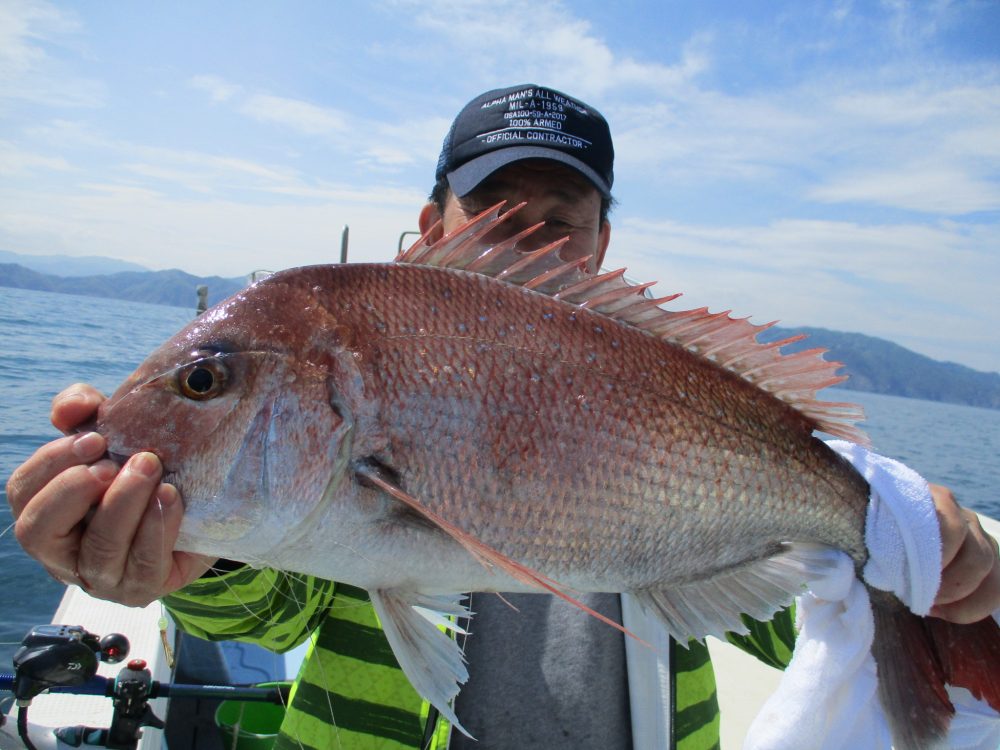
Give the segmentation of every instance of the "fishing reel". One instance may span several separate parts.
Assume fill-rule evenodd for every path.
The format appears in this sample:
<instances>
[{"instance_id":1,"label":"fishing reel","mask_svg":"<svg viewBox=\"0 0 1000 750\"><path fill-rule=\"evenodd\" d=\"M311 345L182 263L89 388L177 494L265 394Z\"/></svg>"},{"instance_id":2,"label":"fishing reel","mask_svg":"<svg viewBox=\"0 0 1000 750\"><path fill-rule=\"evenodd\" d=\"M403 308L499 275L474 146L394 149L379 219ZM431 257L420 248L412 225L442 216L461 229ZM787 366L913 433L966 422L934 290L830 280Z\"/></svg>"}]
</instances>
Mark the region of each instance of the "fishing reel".
<instances>
[{"instance_id":1,"label":"fishing reel","mask_svg":"<svg viewBox=\"0 0 1000 750\"><path fill-rule=\"evenodd\" d=\"M42 625L32 628L13 657L14 672L12 684L8 688L13 694L18 710L18 733L26 748L30 750L34 747L28 735L27 712L33 698L44 691L54 689L70 689L90 683L96 675L99 662L117 664L128 656L130 645L125 635L113 633L100 638L79 626ZM85 727L67 728L56 733L68 745L95 744L98 739L104 747L135 747L134 738L131 744L121 744L137 736L137 729L143 722L151 724L160 720L147 716L149 709L144 700L151 678L144 661L136 660L119 677L116 693L114 727L120 727L124 734L108 737L109 730L95 730Z\"/></svg>"},{"instance_id":2,"label":"fishing reel","mask_svg":"<svg viewBox=\"0 0 1000 750\"><path fill-rule=\"evenodd\" d=\"M128 640L121 634L110 634L100 638L79 626L43 625L32 628L13 657L15 673L0 673L0 692L11 692L18 707L17 724L18 735L27 750L36 750L29 736L27 714L33 698L42 692L82 695L96 695L112 699L114 708L109 728L70 726L55 729L54 734L58 741L71 747L103 747L118 750L134 750L142 736L142 727L165 728L164 722L156 716L149 704L153 698L168 697L258 701L287 706L289 695L288 685L266 688L223 685L192 685L163 683L152 680L152 673L143 659L133 659L113 678L96 675L99 662L114 664L125 660L130 648Z\"/></svg>"},{"instance_id":3,"label":"fishing reel","mask_svg":"<svg viewBox=\"0 0 1000 750\"><path fill-rule=\"evenodd\" d=\"M111 664L120 663L128 654L130 645L126 637L115 632L100 638L79 626L51 625L41 625L33 628L23 640L13 659L15 674L13 693L19 706L27 706L36 695L52 687L81 685L96 675L99 661Z\"/></svg>"}]
</instances>

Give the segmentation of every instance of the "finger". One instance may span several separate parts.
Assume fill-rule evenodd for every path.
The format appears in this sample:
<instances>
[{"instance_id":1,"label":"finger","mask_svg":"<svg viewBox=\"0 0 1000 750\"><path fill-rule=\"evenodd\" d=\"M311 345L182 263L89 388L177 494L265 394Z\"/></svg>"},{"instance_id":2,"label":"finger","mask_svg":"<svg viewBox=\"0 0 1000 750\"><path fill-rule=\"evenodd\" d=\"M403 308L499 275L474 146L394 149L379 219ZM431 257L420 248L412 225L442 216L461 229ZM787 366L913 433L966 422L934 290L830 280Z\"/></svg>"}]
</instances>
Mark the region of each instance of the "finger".
<instances>
[{"instance_id":1,"label":"finger","mask_svg":"<svg viewBox=\"0 0 1000 750\"><path fill-rule=\"evenodd\" d=\"M213 567L218 558L214 556L208 556L185 552L173 552L174 568L170 577L166 583L165 590L174 591L187 585L200 577Z\"/></svg>"},{"instance_id":2,"label":"finger","mask_svg":"<svg viewBox=\"0 0 1000 750\"><path fill-rule=\"evenodd\" d=\"M105 439L97 433L90 432L61 438L44 445L14 471L8 481L6 486L8 501L12 509L15 519L17 519L31 499L58 476L71 467L96 461L104 454L106 447Z\"/></svg>"},{"instance_id":3,"label":"finger","mask_svg":"<svg viewBox=\"0 0 1000 750\"><path fill-rule=\"evenodd\" d=\"M986 533L974 511L962 509L962 514L967 520L967 533L962 547L942 572L941 586L935 601L936 609L935 614L944 617L948 613L947 619L962 617L964 621L975 621L987 615L1000 606L1000 558L997 541Z\"/></svg>"},{"instance_id":4,"label":"finger","mask_svg":"<svg viewBox=\"0 0 1000 750\"><path fill-rule=\"evenodd\" d=\"M96 414L98 406L105 400L103 395L93 387L86 384L78 383L65 389L54 397L51 410L50 419L54 427L67 434L73 432L81 424L93 418Z\"/></svg>"},{"instance_id":5,"label":"finger","mask_svg":"<svg viewBox=\"0 0 1000 750\"><path fill-rule=\"evenodd\" d=\"M171 570L163 586L163 594L170 593L182 588L205 574L217 561L218 557L180 551L167 551L172 560ZM183 514L183 506L178 492L176 510L178 532Z\"/></svg>"},{"instance_id":6,"label":"finger","mask_svg":"<svg viewBox=\"0 0 1000 750\"><path fill-rule=\"evenodd\" d=\"M985 576L989 573L992 565L993 551L992 545L970 533L966 538L966 542L948 565L942 570L941 583L935 602L941 604L946 604L957 601L966 597L977 589Z\"/></svg>"},{"instance_id":7,"label":"finger","mask_svg":"<svg viewBox=\"0 0 1000 750\"><path fill-rule=\"evenodd\" d=\"M951 491L944 486L931 484L929 486L936 509L940 527L942 547L942 568L946 567L951 563L962 547L969 529L969 521L956 501Z\"/></svg>"},{"instance_id":8,"label":"finger","mask_svg":"<svg viewBox=\"0 0 1000 750\"><path fill-rule=\"evenodd\" d=\"M30 503L24 507L15 525L15 536L26 552L37 559L52 572L58 571L57 577L74 577L80 543L81 523L93 506L97 504L117 473L117 466L109 460L102 460L90 466L74 466L58 475L34 496Z\"/></svg>"},{"instance_id":9,"label":"finger","mask_svg":"<svg viewBox=\"0 0 1000 750\"><path fill-rule=\"evenodd\" d=\"M989 616L1000 608L1000 560L994 551L993 562L985 576L980 581L978 586L968 595L956 601L937 604L932 608L931 614L937 617L954 622L964 624L977 622Z\"/></svg>"},{"instance_id":10,"label":"finger","mask_svg":"<svg viewBox=\"0 0 1000 750\"><path fill-rule=\"evenodd\" d=\"M143 605L169 592L167 585L173 571L174 563L172 552L183 515L183 508L178 491L171 484L160 484L144 513L128 553L121 588L124 603Z\"/></svg>"},{"instance_id":11,"label":"finger","mask_svg":"<svg viewBox=\"0 0 1000 750\"><path fill-rule=\"evenodd\" d=\"M121 582L132 543L147 508L157 489L162 469L160 462L154 454L145 452L133 455L107 490L89 522L81 538L78 571L82 578L88 582L90 590L107 595L115 594Z\"/></svg>"}]
</instances>

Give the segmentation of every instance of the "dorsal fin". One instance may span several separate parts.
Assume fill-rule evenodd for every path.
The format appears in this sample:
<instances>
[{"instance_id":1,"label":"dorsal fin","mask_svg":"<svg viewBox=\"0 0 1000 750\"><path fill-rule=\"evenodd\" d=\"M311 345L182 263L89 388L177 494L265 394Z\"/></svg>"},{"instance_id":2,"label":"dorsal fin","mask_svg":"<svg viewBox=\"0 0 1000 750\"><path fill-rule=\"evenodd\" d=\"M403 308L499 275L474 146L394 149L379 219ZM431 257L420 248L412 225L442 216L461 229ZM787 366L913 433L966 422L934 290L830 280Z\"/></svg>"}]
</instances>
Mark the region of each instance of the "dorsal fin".
<instances>
[{"instance_id":1,"label":"dorsal fin","mask_svg":"<svg viewBox=\"0 0 1000 750\"><path fill-rule=\"evenodd\" d=\"M817 348L786 355L779 348L805 337L797 336L777 342L759 343L755 337L775 323L756 325L743 318L732 318L729 311L712 313L706 308L678 311L664 310L660 305L681 295L650 299L645 292L652 284L634 284L625 277L625 268L596 275L588 272L584 260L566 261L558 256L564 239L528 253L518 249L519 243L543 225L536 225L492 245L484 239L526 204L522 203L501 214L502 202L475 216L464 225L431 244L436 225L396 258L397 262L445 267L472 271L544 293L562 301L600 313L683 348L726 369L793 406L820 430L867 446L869 438L854 424L864 419L864 412L857 404L821 401L816 398L817 391L848 379L835 373L843 364L822 359L826 349Z\"/></svg>"}]
</instances>

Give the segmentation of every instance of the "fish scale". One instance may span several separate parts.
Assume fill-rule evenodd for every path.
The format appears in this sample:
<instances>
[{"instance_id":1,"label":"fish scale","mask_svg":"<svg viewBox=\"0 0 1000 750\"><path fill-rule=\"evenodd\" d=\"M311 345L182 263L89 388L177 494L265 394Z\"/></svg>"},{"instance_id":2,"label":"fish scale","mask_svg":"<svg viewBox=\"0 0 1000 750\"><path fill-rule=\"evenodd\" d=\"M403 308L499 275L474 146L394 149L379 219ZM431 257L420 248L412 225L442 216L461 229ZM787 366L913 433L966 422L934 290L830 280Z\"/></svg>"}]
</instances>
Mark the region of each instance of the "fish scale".
<instances>
[{"instance_id":1,"label":"fish scale","mask_svg":"<svg viewBox=\"0 0 1000 750\"><path fill-rule=\"evenodd\" d=\"M656 529L669 527L670 505L689 506L709 501L713 484L723 493L777 505L788 524L776 528L771 520L769 544L786 539L806 539L856 549L860 546L859 510L867 503L867 490L854 473L802 430L801 419L789 406L776 411L756 389L719 387L716 377L690 379L684 366L654 367L666 358L699 361L645 334L515 287L499 286L484 278L417 267L369 268L360 265L342 269L335 299L348 287L356 298L378 300L378 284L393 288L392 296L368 309L353 303L337 321L357 332L358 358L374 383L370 391L381 404L387 445L381 458L401 474L402 485L434 510L461 522L469 531L504 553L557 577L586 561L559 559L556 538L576 537L586 529L593 540L588 556L603 570L602 555L613 556L619 539L613 530L639 511L647 538L632 541L632 547L650 547L645 556L667 559L672 573L689 577L674 564L685 560L703 571L719 558L674 542L666 552L655 549ZM811 502L788 503L776 490L792 481L761 447L774 443L791 455L806 445L814 465L802 464L794 480ZM621 467L662 465L641 490ZM851 541L829 535L830 519L837 512L850 518ZM547 558L539 558L522 539L548 534ZM497 503L477 483L488 477L507 502ZM519 310L520 319L539 321L538 325L513 324L501 317L504 310ZM537 507L534 525L528 527L512 508ZM743 553L736 538L728 540L726 566ZM714 524L739 523L739 514L715 513ZM624 513L604 501L609 495L628 499ZM548 355L550 337L560 340L559 358ZM485 463L492 471L467 472L471 461ZM622 413L618 406L626 390L633 405ZM629 373L637 369L650 375L637 385ZM450 374L471 371L477 376L456 380ZM628 461L623 460L622 444L635 450ZM676 443L687 447L678 458L672 451ZM753 540L753 554L763 546ZM682 387L684 398L672 397ZM784 427L794 421L795 433Z\"/></svg>"}]
</instances>

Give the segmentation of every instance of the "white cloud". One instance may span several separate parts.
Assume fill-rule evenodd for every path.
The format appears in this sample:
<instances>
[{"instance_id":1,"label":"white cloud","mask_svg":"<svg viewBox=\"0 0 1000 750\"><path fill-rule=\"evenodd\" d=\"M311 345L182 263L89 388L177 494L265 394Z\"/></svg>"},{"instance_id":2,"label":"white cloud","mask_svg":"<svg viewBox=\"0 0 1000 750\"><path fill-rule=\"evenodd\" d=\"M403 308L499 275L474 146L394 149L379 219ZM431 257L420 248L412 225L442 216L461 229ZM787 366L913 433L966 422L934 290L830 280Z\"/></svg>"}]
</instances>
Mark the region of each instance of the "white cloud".
<instances>
[{"instance_id":1,"label":"white cloud","mask_svg":"<svg viewBox=\"0 0 1000 750\"><path fill-rule=\"evenodd\" d=\"M429 6L417 0L402 0L391 5L413 14L413 22L425 32L441 37L451 59L461 60L464 68L484 80L497 81L497 71L503 71L503 82L534 81L563 89L585 99L602 97L618 88L665 92L679 88L696 76L709 64L698 38L686 46L679 61L673 65L641 60L617 54L586 20L579 18L567 4L548 0L510 0L498 3L490 0L445 0Z\"/></svg>"},{"instance_id":2,"label":"white cloud","mask_svg":"<svg viewBox=\"0 0 1000 750\"><path fill-rule=\"evenodd\" d=\"M299 172L285 164L267 164L249 159L204 152L155 146L107 137L79 122L58 120L30 128L26 134L32 140L58 143L69 156L45 156L24 151L15 144L0 145L0 168L6 161L11 167L56 169L88 175L92 179L140 178L156 190L166 192L182 189L207 194L222 195L241 190L278 190L302 184L303 177Z\"/></svg>"},{"instance_id":3,"label":"white cloud","mask_svg":"<svg viewBox=\"0 0 1000 750\"><path fill-rule=\"evenodd\" d=\"M347 118L344 113L332 108L320 106L304 101L264 94L256 94L249 97L240 107L242 112L260 121L272 122L289 127L301 133L309 135L339 135L347 130Z\"/></svg>"},{"instance_id":4,"label":"white cloud","mask_svg":"<svg viewBox=\"0 0 1000 750\"><path fill-rule=\"evenodd\" d=\"M778 86L750 86L745 92L711 87L707 77L732 41L733 30L722 27L695 33L679 51L666 50L664 57L678 56L675 64L640 59L612 46L591 24L561 2L446 2L433 8L408 0L392 4L426 33L444 40L450 58L459 58L472 79L496 80L496 70L503 70L505 80L535 80L564 88L600 106L615 129L618 173L697 186L722 180L765 181L819 202L883 206L938 215L958 215L995 208L1000 167L993 132L1000 115L999 67L994 63L938 65L923 49L941 29L954 22L958 10L944 3L920 8L902 2L863 14L850 3L839 3L827 14L834 24L850 26L855 44L861 27L877 24L892 41L895 52L876 67L841 65L803 65L785 74ZM817 55L794 54L815 47L815 37L781 39L790 60L817 59ZM850 52L830 42L820 59Z\"/></svg>"},{"instance_id":5,"label":"white cloud","mask_svg":"<svg viewBox=\"0 0 1000 750\"><path fill-rule=\"evenodd\" d=\"M279 125L299 134L317 138L327 146L340 152L352 163L390 171L420 163L431 163L452 120L434 115L403 120L379 120L360 116L353 113L303 100L268 93L252 92L238 100L245 89L212 76L198 76L195 87L208 91L216 101L227 101L233 104L236 111L257 121Z\"/></svg>"},{"instance_id":6,"label":"white cloud","mask_svg":"<svg viewBox=\"0 0 1000 750\"><path fill-rule=\"evenodd\" d=\"M747 180L773 175L776 169L797 169L810 158L807 142L818 126L811 109L792 106L792 102L761 96L737 97L716 92L692 91L679 98L664 97L640 104L613 102L608 108L610 121L615 128L616 164L640 172L645 176L668 173L672 182L696 184L721 178Z\"/></svg>"},{"instance_id":7,"label":"white cloud","mask_svg":"<svg viewBox=\"0 0 1000 750\"><path fill-rule=\"evenodd\" d=\"M420 190L383 185L378 185L362 188L340 184L320 183L315 186L297 185L280 188L273 188L267 191L272 194L304 198L340 204L347 203L367 205L372 208L381 206L393 209L401 209L415 215L415 210L421 206L426 198L426 194Z\"/></svg>"},{"instance_id":8,"label":"white cloud","mask_svg":"<svg viewBox=\"0 0 1000 750\"><path fill-rule=\"evenodd\" d=\"M875 204L938 215L960 215L975 212L1000 210L1000 186L994 181L978 178L968 171L945 165L903 165L883 172L842 175L812 189L808 194L811 199L830 203L847 202Z\"/></svg>"},{"instance_id":9,"label":"white cloud","mask_svg":"<svg viewBox=\"0 0 1000 750\"><path fill-rule=\"evenodd\" d=\"M67 160L59 156L51 156L27 151L8 141L0 140L0 175L7 178L17 175L26 175L41 170L68 171L72 169Z\"/></svg>"},{"instance_id":10,"label":"white cloud","mask_svg":"<svg viewBox=\"0 0 1000 750\"><path fill-rule=\"evenodd\" d=\"M615 228L607 265L626 265L637 280L661 279L657 291L685 293L672 307L678 309L701 306L733 310L734 315L751 315L758 324L776 319L791 325L810 325L862 332L896 341L937 359L957 359L981 369L1000 371L1000 307L996 300L996 281L1000 276L1000 257L992 249L1000 245L1000 227L945 222L933 227L918 225L861 225L849 222L785 220L764 227L748 226L714 227L626 218Z\"/></svg>"},{"instance_id":11,"label":"white cloud","mask_svg":"<svg viewBox=\"0 0 1000 750\"><path fill-rule=\"evenodd\" d=\"M402 122L362 123L355 124L352 129L357 137L355 148L377 165L388 166L398 166L425 163L429 164L434 163L444 137L452 121L443 117L431 116L423 118L412 118ZM430 184L432 173L428 170L426 183Z\"/></svg>"},{"instance_id":12,"label":"white cloud","mask_svg":"<svg viewBox=\"0 0 1000 750\"><path fill-rule=\"evenodd\" d=\"M822 202L847 202L904 209L935 215L956 215L997 209L1000 196L1000 89L994 83L998 70L967 71L965 78L952 73L901 82L866 79L846 72L836 81L824 77L805 80L795 86L740 95L690 89L677 96L664 96L640 106L612 99L607 109L615 127L618 171L659 182L666 174L672 183L699 186L723 180L764 181L795 196Z\"/></svg>"},{"instance_id":13,"label":"white cloud","mask_svg":"<svg viewBox=\"0 0 1000 750\"><path fill-rule=\"evenodd\" d=\"M223 102L228 101L237 95L242 91L242 87L229 82L218 76L205 74L192 77L190 82L193 87L207 93L214 102Z\"/></svg>"},{"instance_id":14,"label":"white cloud","mask_svg":"<svg viewBox=\"0 0 1000 750\"><path fill-rule=\"evenodd\" d=\"M70 65L62 63L45 51L45 45L59 46L67 43L80 31L80 25L73 12L39 0L9 0L0 5L0 100L20 100L52 106L69 107L93 107L102 104L106 94L102 84L77 74Z\"/></svg>"},{"instance_id":15,"label":"white cloud","mask_svg":"<svg viewBox=\"0 0 1000 750\"><path fill-rule=\"evenodd\" d=\"M322 138L328 145L340 151L354 163L392 170L422 162L431 162L451 121L440 117L413 118L403 122L393 121L380 121L354 115L334 108L321 106L305 101L267 94L252 94L237 108L240 112L259 121L272 122L303 134Z\"/></svg>"},{"instance_id":16,"label":"white cloud","mask_svg":"<svg viewBox=\"0 0 1000 750\"><path fill-rule=\"evenodd\" d=\"M44 38L73 32L78 28L69 15L48 3L28 0L10 0L0 5L0 78L8 80L24 74L39 66L46 60L46 56L38 42Z\"/></svg>"},{"instance_id":17,"label":"white cloud","mask_svg":"<svg viewBox=\"0 0 1000 750\"><path fill-rule=\"evenodd\" d=\"M319 201L243 202L173 197L147 187L105 183L85 185L69 194L47 194L43 203L37 194L0 190L0 242L21 252L45 254L100 255L130 260L154 269L179 268L200 275L216 274L231 277L256 268L274 269L335 261L339 256L340 231L345 224L351 227L351 260L387 261L394 256L401 231L415 229L419 202L405 203L398 195L394 206L381 199L381 190L352 194L350 188L331 189Z\"/></svg>"}]
</instances>

